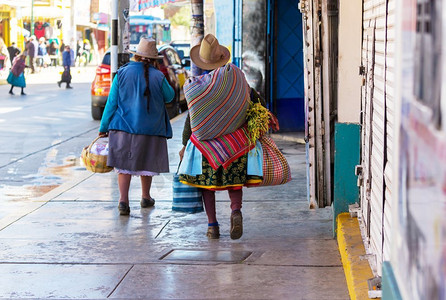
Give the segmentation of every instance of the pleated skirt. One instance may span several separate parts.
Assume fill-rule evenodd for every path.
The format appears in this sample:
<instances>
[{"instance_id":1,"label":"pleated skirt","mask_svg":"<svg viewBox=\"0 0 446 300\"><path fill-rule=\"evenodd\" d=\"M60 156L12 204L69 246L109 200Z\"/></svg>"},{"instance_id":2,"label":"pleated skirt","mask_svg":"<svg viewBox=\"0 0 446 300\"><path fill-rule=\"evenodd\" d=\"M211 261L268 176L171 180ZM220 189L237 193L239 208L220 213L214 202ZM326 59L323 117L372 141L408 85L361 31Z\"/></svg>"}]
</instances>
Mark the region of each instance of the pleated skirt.
<instances>
[{"instance_id":1,"label":"pleated skirt","mask_svg":"<svg viewBox=\"0 0 446 300\"><path fill-rule=\"evenodd\" d=\"M107 165L121 170L125 170L127 175L128 174L140 175L142 171L156 173L169 173L169 165L167 144L167 140L165 137L131 134L126 132L111 130L109 133L109 151Z\"/></svg>"},{"instance_id":2,"label":"pleated skirt","mask_svg":"<svg viewBox=\"0 0 446 300\"><path fill-rule=\"evenodd\" d=\"M12 85L14 86L21 87L26 87L26 83L23 71L17 78L12 72L10 72L7 78L7 82Z\"/></svg>"}]
</instances>

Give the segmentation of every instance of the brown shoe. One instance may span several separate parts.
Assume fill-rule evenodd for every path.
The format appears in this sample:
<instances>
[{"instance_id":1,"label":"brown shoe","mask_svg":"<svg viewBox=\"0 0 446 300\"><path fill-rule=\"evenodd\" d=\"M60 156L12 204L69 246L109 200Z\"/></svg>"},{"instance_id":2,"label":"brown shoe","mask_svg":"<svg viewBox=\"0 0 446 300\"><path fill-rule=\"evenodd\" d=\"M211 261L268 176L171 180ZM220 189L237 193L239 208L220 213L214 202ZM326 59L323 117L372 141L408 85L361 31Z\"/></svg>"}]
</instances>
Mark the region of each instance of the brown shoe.
<instances>
[{"instance_id":1,"label":"brown shoe","mask_svg":"<svg viewBox=\"0 0 446 300\"><path fill-rule=\"evenodd\" d=\"M129 205L128 203L120 202L119 201L118 208L120 215L128 215L130 214L130 210Z\"/></svg>"},{"instance_id":2,"label":"brown shoe","mask_svg":"<svg viewBox=\"0 0 446 300\"><path fill-rule=\"evenodd\" d=\"M209 239L219 239L220 235L219 230L219 226L208 226L208 229L206 234Z\"/></svg>"},{"instance_id":3,"label":"brown shoe","mask_svg":"<svg viewBox=\"0 0 446 300\"><path fill-rule=\"evenodd\" d=\"M238 211L233 211L231 215L231 220L230 235L231 239L238 239L242 236L243 232L243 219L241 211L240 211L236 210Z\"/></svg>"},{"instance_id":4,"label":"brown shoe","mask_svg":"<svg viewBox=\"0 0 446 300\"><path fill-rule=\"evenodd\" d=\"M152 198L146 199L148 198L142 198L140 204L141 204L141 208L146 208L154 206L155 202L156 201Z\"/></svg>"}]
</instances>

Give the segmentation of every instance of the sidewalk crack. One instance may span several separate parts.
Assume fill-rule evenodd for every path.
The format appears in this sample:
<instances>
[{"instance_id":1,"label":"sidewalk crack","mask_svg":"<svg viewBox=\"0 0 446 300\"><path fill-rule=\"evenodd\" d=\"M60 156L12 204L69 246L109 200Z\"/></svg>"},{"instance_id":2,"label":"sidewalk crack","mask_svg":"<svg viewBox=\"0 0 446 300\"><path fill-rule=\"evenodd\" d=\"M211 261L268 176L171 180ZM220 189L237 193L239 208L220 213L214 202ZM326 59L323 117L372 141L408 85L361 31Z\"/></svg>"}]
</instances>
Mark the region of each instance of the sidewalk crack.
<instances>
[{"instance_id":1,"label":"sidewalk crack","mask_svg":"<svg viewBox=\"0 0 446 300\"><path fill-rule=\"evenodd\" d=\"M168 224L170 223L170 218L162 227L161 229L155 237L156 240L157 238Z\"/></svg>"},{"instance_id":2,"label":"sidewalk crack","mask_svg":"<svg viewBox=\"0 0 446 300\"><path fill-rule=\"evenodd\" d=\"M112 297L111 296L116 290L120 285L125 278L128 274L133 268L136 265L132 265L128 270L123 276L121 279L112 291L108 294L106 298Z\"/></svg>"}]
</instances>

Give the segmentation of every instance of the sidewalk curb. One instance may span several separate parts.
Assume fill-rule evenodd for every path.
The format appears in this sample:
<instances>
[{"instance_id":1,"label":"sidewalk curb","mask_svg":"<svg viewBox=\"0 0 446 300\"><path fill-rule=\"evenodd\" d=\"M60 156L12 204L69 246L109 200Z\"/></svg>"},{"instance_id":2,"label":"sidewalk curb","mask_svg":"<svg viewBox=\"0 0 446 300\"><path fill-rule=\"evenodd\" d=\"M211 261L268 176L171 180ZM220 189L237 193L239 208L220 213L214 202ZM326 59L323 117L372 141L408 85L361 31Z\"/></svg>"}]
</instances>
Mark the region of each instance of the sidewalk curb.
<instances>
[{"instance_id":1,"label":"sidewalk curb","mask_svg":"<svg viewBox=\"0 0 446 300\"><path fill-rule=\"evenodd\" d=\"M351 218L349 213L340 213L337 218L337 240L348 288L351 300L358 300L369 299L367 280L374 277L370 267L367 259L360 258L366 254L361 235L359 225L357 218Z\"/></svg>"},{"instance_id":2,"label":"sidewalk curb","mask_svg":"<svg viewBox=\"0 0 446 300\"><path fill-rule=\"evenodd\" d=\"M95 174L86 171L81 173L73 179L65 183L37 198L32 199L19 213L15 214L11 214L1 219L0 220L0 231L4 229L17 221L38 209L44 205L48 202L74 187L80 183L88 179Z\"/></svg>"}]
</instances>

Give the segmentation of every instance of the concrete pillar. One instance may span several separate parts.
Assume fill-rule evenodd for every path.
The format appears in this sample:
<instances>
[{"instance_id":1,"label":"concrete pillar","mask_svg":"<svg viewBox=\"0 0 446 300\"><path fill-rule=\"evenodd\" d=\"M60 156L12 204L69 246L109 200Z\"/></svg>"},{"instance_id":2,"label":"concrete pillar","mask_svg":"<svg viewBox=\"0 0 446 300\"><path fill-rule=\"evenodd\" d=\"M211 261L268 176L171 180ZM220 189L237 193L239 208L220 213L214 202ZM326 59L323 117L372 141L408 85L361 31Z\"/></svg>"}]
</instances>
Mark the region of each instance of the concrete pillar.
<instances>
[{"instance_id":1,"label":"concrete pillar","mask_svg":"<svg viewBox=\"0 0 446 300\"><path fill-rule=\"evenodd\" d=\"M333 194L334 202L333 206L334 210L334 229L337 229L336 223L337 215L342 212L348 212L348 205L359 201L359 189L357 185L357 178L355 174L355 166L360 164L360 147L361 149L360 136L361 131L360 124L361 90L362 78L358 71L361 64L362 36L362 2L358 1L340 0L339 4L338 67L338 120L335 125L335 139L334 176L334 190Z\"/></svg>"}]
</instances>

